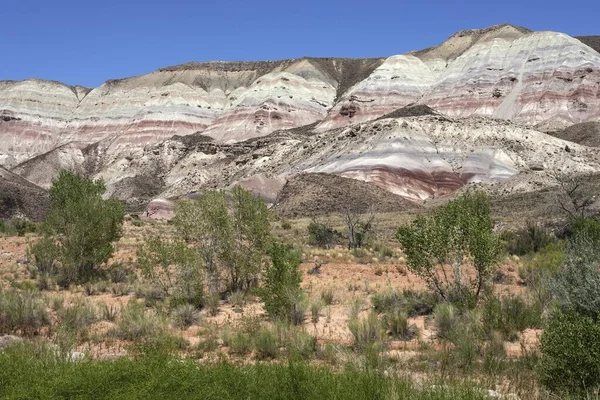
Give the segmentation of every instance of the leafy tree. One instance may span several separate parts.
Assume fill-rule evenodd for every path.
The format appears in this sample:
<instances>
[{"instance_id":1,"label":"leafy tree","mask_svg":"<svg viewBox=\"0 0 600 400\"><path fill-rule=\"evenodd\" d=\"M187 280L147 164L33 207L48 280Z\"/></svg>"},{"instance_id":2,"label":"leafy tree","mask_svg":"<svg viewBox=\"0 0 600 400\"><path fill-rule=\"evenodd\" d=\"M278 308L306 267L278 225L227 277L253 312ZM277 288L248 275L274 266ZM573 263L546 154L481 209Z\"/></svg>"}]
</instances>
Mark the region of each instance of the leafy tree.
<instances>
[{"instance_id":1,"label":"leafy tree","mask_svg":"<svg viewBox=\"0 0 600 400\"><path fill-rule=\"evenodd\" d=\"M251 193L238 186L231 191L231 201L227 200L224 193L219 191L208 191L196 200L179 202L173 223L179 234L199 252L205 266L211 294L219 293L222 273L227 276L227 287L228 291L245 290L255 283L262 268L262 261L270 240L270 214L262 200L253 197Z\"/></svg>"},{"instance_id":2,"label":"leafy tree","mask_svg":"<svg viewBox=\"0 0 600 400\"><path fill-rule=\"evenodd\" d=\"M220 278L220 272L227 257L232 238L232 231L231 220L228 214L228 206L224 194L219 191L207 191L202 196L195 200L182 201L177 205L173 222L178 233L197 250L205 266L210 294L213 295L219 292Z\"/></svg>"},{"instance_id":3,"label":"leafy tree","mask_svg":"<svg viewBox=\"0 0 600 400\"><path fill-rule=\"evenodd\" d=\"M301 257L298 252L281 243L274 242L271 246L268 251L271 261L265 269L263 277L263 285L259 291L260 297L264 301L266 310L271 318L283 320L291 322L302 294L300 286L301 280L301 273L298 268L301 262Z\"/></svg>"},{"instance_id":4,"label":"leafy tree","mask_svg":"<svg viewBox=\"0 0 600 400\"><path fill-rule=\"evenodd\" d=\"M471 307L476 304L502 253L502 244L500 239L493 231L493 222L490 216L489 200L486 194L480 191L470 191L429 215L420 216L409 226L398 228L397 237L403 246L409 269L424 279L438 294L443 300L453 302L460 306ZM474 278L469 278L464 269L468 262L474 266L476 274Z\"/></svg>"},{"instance_id":5,"label":"leafy tree","mask_svg":"<svg viewBox=\"0 0 600 400\"><path fill-rule=\"evenodd\" d=\"M262 268L264 254L270 241L270 214L264 202L239 186L235 186L232 192L232 215L233 238L228 260L229 284L231 291L244 290L249 288L256 283Z\"/></svg>"},{"instance_id":6,"label":"leafy tree","mask_svg":"<svg viewBox=\"0 0 600 400\"><path fill-rule=\"evenodd\" d=\"M335 229L331 228L329 224L325 222L320 222L316 220L312 220L309 224L307 228L309 235L309 244L314 245L325 248L328 248L334 244L339 233Z\"/></svg>"},{"instance_id":7,"label":"leafy tree","mask_svg":"<svg viewBox=\"0 0 600 400\"><path fill-rule=\"evenodd\" d=\"M51 206L50 213L42 225L41 229L46 241L42 243L47 249L51 240L55 247L52 252L56 253L56 258L60 265L60 272L64 283L88 281L100 272L99 267L111 257L114 251L113 243L121 237L123 220L125 212L124 204L118 200L101 198L106 189L103 180L92 180L70 171L62 170L57 178L53 180L53 184L49 191ZM35 258L41 260L42 256L40 247L33 246L31 251ZM48 263L47 258L44 263Z\"/></svg>"}]
</instances>

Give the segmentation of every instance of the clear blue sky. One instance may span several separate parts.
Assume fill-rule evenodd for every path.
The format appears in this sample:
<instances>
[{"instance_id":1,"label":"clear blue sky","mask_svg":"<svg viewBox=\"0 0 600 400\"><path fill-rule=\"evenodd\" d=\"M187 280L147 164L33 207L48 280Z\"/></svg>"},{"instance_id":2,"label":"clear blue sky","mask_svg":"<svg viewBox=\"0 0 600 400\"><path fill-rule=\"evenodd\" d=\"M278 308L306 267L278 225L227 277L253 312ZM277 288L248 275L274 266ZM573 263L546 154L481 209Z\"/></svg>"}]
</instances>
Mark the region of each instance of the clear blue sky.
<instances>
[{"instance_id":1,"label":"clear blue sky","mask_svg":"<svg viewBox=\"0 0 600 400\"><path fill-rule=\"evenodd\" d=\"M559 1L555 0L537 1L424 1L376 0L316 1L310 0L280 1L128 0L3 0L0 6L0 78L17 80L35 77L94 87L108 79L143 74L165 66L192 61L231 60L267 60L307 56L324 57L376 57L393 55L438 44L458 30L483 27L504 22L539 30L551 30L576 35L600 35L600 0Z\"/></svg>"}]
</instances>

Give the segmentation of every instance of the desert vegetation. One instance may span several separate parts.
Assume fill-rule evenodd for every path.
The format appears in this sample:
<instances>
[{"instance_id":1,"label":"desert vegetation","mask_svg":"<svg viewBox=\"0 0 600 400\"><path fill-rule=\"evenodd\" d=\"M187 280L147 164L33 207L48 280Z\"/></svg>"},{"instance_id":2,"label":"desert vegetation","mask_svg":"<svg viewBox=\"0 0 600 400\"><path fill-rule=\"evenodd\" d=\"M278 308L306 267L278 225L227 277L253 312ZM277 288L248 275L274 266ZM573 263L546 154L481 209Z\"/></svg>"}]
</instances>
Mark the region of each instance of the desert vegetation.
<instances>
[{"instance_id":1,"label":"desert vegetation","mask_svg":"<svg viewBox=\"0 0 600 400\"><path fill-rule=\"evenodd\" d=\"M576 398L594 396L600 384L599 334L600 330L600 221L585 213L567 213L558 232L538 221L528 221L511 229L499 230L486 193L470 190L420 215L393 221L392 229L380 229L384 219L373 213L353 211L311 219L284 219L239 185L228 191L205 191L195 199L181 201L171 222L127 216L121 202L103 199L104 183L64 171L52 182L50 215L40 225L13 220L0 224L0 376L0 393L7 398L94 398L181 397L185 395L206 398L421 398L426 399L533 398Z\"/></svg>"}]
</instances>

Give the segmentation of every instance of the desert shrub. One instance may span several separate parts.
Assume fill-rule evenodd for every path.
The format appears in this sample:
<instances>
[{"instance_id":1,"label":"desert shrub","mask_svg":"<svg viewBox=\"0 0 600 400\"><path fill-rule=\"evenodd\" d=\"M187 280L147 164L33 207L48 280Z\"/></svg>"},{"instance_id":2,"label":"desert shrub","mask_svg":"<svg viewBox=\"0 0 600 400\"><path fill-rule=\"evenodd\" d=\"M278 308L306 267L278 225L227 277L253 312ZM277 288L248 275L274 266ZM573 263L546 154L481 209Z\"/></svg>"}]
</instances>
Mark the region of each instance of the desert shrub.
<instances>
[{"instance_id":1,"label":"desert shrub","mask_svg":"<svg viewBox=\"0 0 600 400\"><path fill-rule=\"evenodd\" d=\"M196 307L191 304L182 304L174 308L171 312L171 316L173 323L176 327L183 328L187 328L195 324L199 321L199 313Z\"/></svg>"},{"instance_id":2,"label":"desert shrub","mask_svg":"<svg viewBox=\"0 0 600 400\"><path fill-rule=\"evenodd\" d=\"M300 254L295 250L281 243L273 243L269 251L271 262L265 269L263 277L263 285L258 292L265 305L265 309L271 318L280 320L291 321L298 306L302 293L300 286L301 278L301 272L298 270L301 260Z\"/></svg>"},{"instance_id":3,"label":"desert shrub","mask_svg":"<svg viewBox=\"0 0 600 400\"><path fill-rule=\"evenodd\" d=\"M113 305L109 305L105 303L101 303L99 306L100 312L100 318L105 321L113 322L116 321L118 314L118 310L117 306Z\"/></svg>"},{"instance_id":4,"label":"desert shrub","mask_svg":"<svg viewBox=\"0 0 600 400\"><path fill-rule=\"evenodd\" d=\"M555 242L548 245L538 252L530 257L525 259L519 269L519 276L528 287L528 293L537 304L540 309L545 309L549 307L552 299L552 292L548 283L561 268L566 260L565 242Z\"/></svg>"},{"instance_id":5,"label":"desert shrub","mask_svg":"<svg viewBox=\"0 0 600 400\"><path fill-rule=\"evenodd\" d=\"M43 298L36 291L22 291L14 289L10 289L4 290L0 289L0 334L21 334L29 336L39 333L41 328L50 324L50 317L46 309L46 305Z\"/></svg>"},{"instance_id":6,"label":"desert shrub","mask_svg":"<svg viewBox=\"0 0 600 400\"><path fill-rule=\"evenodd\" d=\"M373 240L372 236L374 228L374 214L370 212L368 213L362 213L355 209L350 205L347 204L344 212L342 216L346 226L346 234L348 242L348 248L353 249L360 248L366 245Z\"/></svg>"},{"instance_id":7,"label":"desert shrub","mask_svg":"<svg viewBox=\"0 0 600 400\"><path fill-rule=\"evenodd\" d=\"M408 268L414 273L424 279L435 292L445 301L449 301L462 308L469 308L475 306L494 272L503 250L501 240L493 231L493 222L490 215L489 197L483 192L469 191L429 215L417 217L411 225L399 228L397 238L402 244L407 257ZM474 265L475 273L472 279L464 270L467 259ZM452 269L447 273L446 268Z\"/></svg>"},{"instance_id":8,"label":"desert shrub","mask_svg":"<svg viewBox=\"0 0 600 400\"><path fill-rule=\"evenodd\" d=\"M374 294L371 299L374 309L379 313L391 311L398 309L407 313L409 317L412 317L431 314L437 302L435 296L428 292L422 291L405 290L401 293L395 290L389 290Z\"/></svg>"},{"instance_id":9,"label":"desert shrub","mask_svg":"<svg viewBox=\"0 0 600 400\"><path fill-rule=\"evenodd\" d=\"M547 229L532 221L528 221L525 227L513 232L509 231L503 232L501 236L502 239L505 243L506 249L509 254L521 256L532 253L536 253L550 244L556 241L556 237Z\"/></svg>"},{"instance_id":10,"label":"desert shrub","mask_svg":"<svg viewBox=\"0 0 600 400\"><path fill-rule=\"evenodd\" d=\"M595 246L600 246L600 219L596 218L577 218L571 221L570 228L570 238L576 239L577 238L584 238Z\"/></svg>"},{"instance_id":11,"label":"desert shrub","mask_svg":"<svg viewBox=\"0 0 600 400\"><path fill-rule=\"evenodd\" d=\"M318 344L317 338L309 334L302 330L296 328L289 331L285 345L288 350L290 356L294 359L301 359L308 360L316 356L320 352L320 348Z\"/></svg>"},{"instance_id":12,"label":"desert shrub","mask_svg":"<svg viewBox=\"0 0 600 400\"><path fill-rule=\"evenodd\" d=\"M130 282L135 279L135 272L130 268L121 263L113 263L105 270L106 278L108 278L111 282L116 283L126 283Z\"/></svg>"},{"instance_id":13,"label":"desert shrub","mask_svg":"<svg viewBox=\"0 0 600 400\"><path fill-rule=\"evenodd\" d=\"M42 238L28 248L28 252L32 259L33 266L35 267L34 274L42 273L49 274L57 274L57 262L60 258L60 249L56 244L52 238Z\"/></svg>"},{"instance_id":14,"label":"desert shrub","mask_svg":"<svg viewBox=\"0 0 600 400\"><path fill-rule=\"evenodd\" d=\"M224 345L229 347L229 352L240 355L245 355L251 352L253 345L251 336L246 333L238 331L231 332L229 329L224 329L222 333L222 338Z\"/></svg>"},{"instance_id":15,"label":"desert shrub","mask_svg":"<svg viewBox=\"0 0 600 400\"><path fill-rule=\"evenodd\" d=\"M528 303L521 296L508 296L500 298L495 296L490 295L486 299L482 309L482 321L483 327L489 339L493 336L494 332L500 333L504 339L512 341L517 340L517 333L528 328L540 328L542 324L542 313L540 309Z\"/></svg>"},{"instance_id":16,"label":"desert shrub","mask_svg":"<svg viewBox=\"0 0 600 400\"><path fill-rule=\"evenodd\" d=\"M255 335L253 339L253 345L255 353L256 358L261 360L268 359L273 359L278 357L280 353L277 337L274 332L270 329L266 328L261 328Z\"/></svg>"},{"instance_id":17,"label":"desert shrub","mask_svg":"<svg viewBox=\"0 0 600 400\"><path fill-rule=\"evenodd\" d=\"M335 299L335 294L333 288L329 287L328 287L321 292L321 296L320 297L323 303L328 306L333 304Z\"/></svg>"},{"instance_id":18,"label":"desert shrub","mask_svg":"<svg viewBox=\"0 0 600 400\"><path fill-rule=\"evenodd\" d=\"M156 336L164 331L164 323L154 310L145 308L143 304L138 303L134 301L130 301L127 305L122 308L117 323L117 327L115 334L120 338L124 340L143 340L152 336Z\"/></svg>"},{"instance_id":19,"label":"desert shrub","mask_svg":"<svg viewBox=\"0 0 600 400\"><path fill-rule=\"evenodd\" d=\"M233 306L237 306L241 307L245 305L246 304L247 296L245 292L243 291L238 290L229 294L227 301Z\"/></svg>"},{"instance_id":20,"label":"desert shrub","mask_svg":"<svg viewBox=\"0 0 600 400\"><path fill-rule=\"evenodd\" d=\"M368 251L366 249L359 247L355 247L357 248L352 248L351 252L352 256L356 257L357 258L363 258L369 255Z\"/></svg>"},{"instance_id":21,"label":"desert shrub","mask_svg":"<svg viewBox=\"0 0 600 400\"><path fill-rule=\"evenodd\" d=\"M348 322L348 327L353 337L354 345L355 348L361 349L374 344L380 343L383 337L383 328L376 312L371 312L364 318L351 318Z\"/></svg>"},{"instance_id":22,"label":"desert shrub","mask_svg":"<svg viewBox=\"0 0 600 400\"><path fill-rule=\"evenodd\" d=\"M289 220L285 219L284 218L281 222L281 228L285 230L289 230L293 227L292 226Z\"/></svg>"},{"instance_id":23,"label":"desert shrub","mask_svg":"<svg viewBox=\"0 0 600 400\"><path fill-rule=\"evenodd\" d=\"M600 264L600 246L596 246L593 241L584 236L579 236L571 239L567 246L567 254L563 268L556 272L548 284L558 307L564 313L575 313L598 320L600 313L600 272L598 268Z\"/></svg>"},{"instance_id":24,"label":"desert shrub","mask_svg":"<svg viewBox=\"0 0 600 400\"><path fill-rule=\"evenodd\" d=\"M451 304L447 303L441 303L436 306L434 310L434 318L437 335L440 338L449 340L453 338L460 322L458 310Z\"/></svg>"},{"instance_id":25,"label":"desert shrub","mask_svg":"<svg viewBox=\"0 0 600 400\"><path fill-rule=\"evenodd\" d=\"M203 295L204 282L203 277L202 261L195 249L191 248L183 241L167 241L156 236L146 238L144 245L139 248L137 254L139 263L144 277L163 291L165 297L170 296L174 306L184 303L188 303L196 307L202 307L204 302Z\"/></svg>"},{"instance_id":26,"label":"desert shrub","mask_svg":"<svg viewBox=\"0 0 600 400\"><path fill-rule=\"evenodd\" d=\"M328 248L335 244L339 235L337 231L324 222L319 222L314 220L309 223L307 228L309 236L309 241L307 242L311 245L320 247L324 248Z\"/></svg>"},{"instance_id":27,"label":"desert shrub","mask_svg":"<svg viewBox=\"0 0 600 400\"><path fill-rule=\"evenodd\" d=\"M102 273L99 267L109 259L114 251L113 243L121 237L125 208L121 202L113 199L104 200L102 196L106 190L103 180L93 181L75 173L63 170L53 182L49 191L51 203L50 213L42 225L41 230L45 239L43 248L32 247L31 252L37 260L39 256L47 266L49 258L54 258L59 263L61 279L57 281L64 286L72 282L86 282Z\"/></svg>"},{"instance_id":28,"label":"desert shrub","mask_svg":"<svg viewBox=\"0 0 600 400\"><path fill-rule=\"evenodd\" d=\"M76 332L84 329L91 324L97 321L97 309L92 303L85 301L77 301L70 305L61 308L57 313L58 324L64 328Z\"/></svg>"},{"instance_id":29,"label":"desert shrub","mask_svg":"<svg viewBox=\"0 0 600 400\"><path fill-rule=\"evenodd\" d=\"M323 307L323 302L320 300L314 300L310 305L311 318L311 322L315 324L318 323L320 316L321 311Z\"/></svg>"},{"instance_id":30,"label":"desert shrub","mask_svg":"<svg viewBox=\"0 0 600 400\"><path fill-rule=\"evenodd\" d=\"M558 313L552 317L541 338L540 349L542 355L539 370L540 379L543 384L552 391L561 393L580 394L591 393L600 387L600 325L591 318L574 313L568 314Z\"/></svg>"},{"instance_id":31,"label":"desert shrub","mask_svg":"<svg viewBox=\"0 0 600 400\"><path fill-rule=\"evenodd\" d=\"M409 340L415 337L418 332L416 326L409 324L407 312L397 309L386 312L383 316L383 326L392 337L402 340Z\"/></svg>"},{"instance_id":32,"label":"desert shrub","mask_svg":"<svg viewBox=\"0 0 600 400\"><path fill-rule=\"evenodd\" d=\"M0 220L0 234L11 235L24 236L28 233L35 233L38 228L38 224L25 218L19 217L14 217L6 221Z\"/></svg>"},{"instance_id":33,"label":"desert shrub","mask_svg":"<svg viewBox=\"0 0 600 400\"><path fill-rule=\"evenodd\" d=\"M220 304L221 300L220 295L217 293L213 293L215 294L208 295L205 300L205 305L208 309L210 315L214 316L218 314Z\"/></svg>"}]
</instances>

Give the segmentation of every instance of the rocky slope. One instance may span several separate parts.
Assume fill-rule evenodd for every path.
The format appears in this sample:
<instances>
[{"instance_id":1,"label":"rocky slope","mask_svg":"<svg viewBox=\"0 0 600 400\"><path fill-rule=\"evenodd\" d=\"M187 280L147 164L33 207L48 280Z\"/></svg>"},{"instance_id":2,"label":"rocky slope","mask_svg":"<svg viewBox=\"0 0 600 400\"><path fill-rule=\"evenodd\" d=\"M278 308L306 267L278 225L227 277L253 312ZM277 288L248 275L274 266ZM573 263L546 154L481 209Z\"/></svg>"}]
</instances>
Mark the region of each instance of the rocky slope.
<instances>
[{"instance_id":1,"label":"rocky slope","mask_svg":"<svg viewBox=\"0 0 600 400\"><path fill-rule=\"evenodd\" d=\"M14 217L26 217L36 221L42 220L49 210L49 200L48 193L44 190L21 177L0 166L0 219L6 219Z\"/></svg>"},{"instance_id":2,"label":"rocky slope","mask_svg":"<svg viewBox=\"0 0 600 400\"><path fill-rule=\"evenodd\" d=\"M501 193L526 192L553 184L552 172L593 173L600 171L594 137L596 131L585 128L585 141L575 126L593 127L600 118L600 54L585 43L595 46L593 38L573 38L556 32L532 32L524 28L502 25L484 29L460 31L438 46L384 59L304 59L263 62L227 62L193 63L164 68L148 75L109 81L94 90L45 81L0 82L0 164L46 189L62 167L106 179L110 195L128 200L133 208L141 208L153 199L157 214L168 214L169 200L207 188L226 187L239 183L276 205L284 192L300 196L301 187L324 196L324 174L359 180L375 186L373 193L359 185L351 190L381 198L378 187L416 203L451 193L470 183L489 183ZM404 201L385 200L386 207L404 207ZM351 187L344 181L336 181L343 187ZM287 204L297 204L284 195Z\"/></svg>"}]
</instances>

